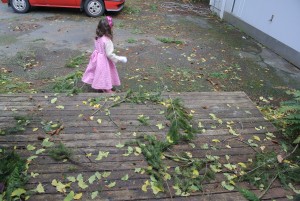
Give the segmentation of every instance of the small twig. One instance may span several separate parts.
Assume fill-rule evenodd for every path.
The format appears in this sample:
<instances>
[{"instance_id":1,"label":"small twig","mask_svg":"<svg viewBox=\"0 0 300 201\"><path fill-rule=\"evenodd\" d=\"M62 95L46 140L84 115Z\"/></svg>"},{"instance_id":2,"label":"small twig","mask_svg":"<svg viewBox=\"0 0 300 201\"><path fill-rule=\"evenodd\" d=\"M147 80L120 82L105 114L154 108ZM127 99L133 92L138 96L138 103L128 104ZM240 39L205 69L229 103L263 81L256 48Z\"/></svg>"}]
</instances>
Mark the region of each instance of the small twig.
<instances>
[{"instance_id":1,"label":"small twig","mask_svg":"<svg viewBox=\"0 0 300 201\"><path fill-rule=\"evenodd\" d=\"M287 158L295 152L299 146L299 144L297 144L294 148L292 152L291 152L283 158L283 160Z\"/></svg>"},{"instance_id":2,"label":"small twig","mask_svg":"<svg viewBox=\"0 0 300 201\"><path fill-rule=\"evenodd\" d=\"M265 195L272 185L277 178L278 177L278 173L277 173L268 186L260 196L259 195L259 200Z\"/></svg>"},{"instance_id":3,"label":"small twig","mask_svg":"<svg viewBox=\"0 0 300 201\"><path fill-rule=\"evenodd\" d=\"M173 201L173 199L171 191L169 186L167 180L165 181L170 195L171 201Z\"/></svg>"},{"instance_id":4,"label":"small twig","mask_svg":"<svg viewBox=\"0 0 300 201\"><path fill-rule=\"evenodd\" d=\"M246 142L240 139L235 139L247 145L253 150L257 153L260 153L256 150L250 145Z\"/></svg>"},{"instance_id":5,"label":"small twig","mask_svg":"<svg viewBox=\"0 0 300 201\"><path fill-rule=\"evenodd\" d=\"M102 110L102 109L106 104L108 102L105 101L102 107L101 107L94 112L91 116L95 115L95 114L101 110Z\"/></svg>"},{"instance_id":6,"label":"small twig","mask_svg":"<svg viewBox=\"0 0 300 201\"><path fill-rule=\"evenodd\" d=\"M107 116L109 117L111 121L116 127L120 128L120 126L115 123L111 117L109 113Z\"/></svg>"}]
</instances>

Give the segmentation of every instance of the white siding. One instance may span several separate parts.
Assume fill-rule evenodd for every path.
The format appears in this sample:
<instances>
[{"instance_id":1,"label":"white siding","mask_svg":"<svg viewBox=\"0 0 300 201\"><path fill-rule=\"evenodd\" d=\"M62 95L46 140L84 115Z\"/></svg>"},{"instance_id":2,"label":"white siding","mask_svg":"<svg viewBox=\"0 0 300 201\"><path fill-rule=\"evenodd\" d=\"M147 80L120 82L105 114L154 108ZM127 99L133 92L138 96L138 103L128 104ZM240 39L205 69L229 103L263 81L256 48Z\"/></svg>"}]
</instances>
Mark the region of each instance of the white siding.
<instances>
[{"instance_id":1,"label":"white siding","mask_svg":"<svg viewBox=\"0 0 300 201\"><path fill-rule=\"evenodd\" d=\"M237 17L247 23L267 34L290 47L299 52L300 52L300 0L238 0L221 0L226 2L225 11ZM220 14L219 16L224 16Z\"/></svg>"}]
</instances>

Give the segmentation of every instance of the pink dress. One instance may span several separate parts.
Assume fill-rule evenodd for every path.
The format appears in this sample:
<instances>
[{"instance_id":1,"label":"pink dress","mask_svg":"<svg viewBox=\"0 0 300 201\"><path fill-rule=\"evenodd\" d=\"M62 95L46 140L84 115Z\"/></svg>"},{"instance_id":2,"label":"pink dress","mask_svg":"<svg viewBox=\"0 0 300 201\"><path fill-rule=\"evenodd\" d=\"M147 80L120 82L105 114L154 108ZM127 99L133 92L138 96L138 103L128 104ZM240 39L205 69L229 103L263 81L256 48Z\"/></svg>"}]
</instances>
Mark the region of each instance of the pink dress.
<instances>
[{"instance_id":1,"label":"pink dress","mask_svg":"<svg viewBox=\"0 0 300 201\"><path fill-rule=\"evenodd\" d=\"M97 89L102 89L107 90L112 89L113 86L120 86L120 81L117 70L115 64L119 60L119 56L113 54L113 45L111 40L107 36L103 36L95 41L95 49L90 58L89 62L81 80L85 83L90 84L92 88Z\"/></svg>"}]
</instances>

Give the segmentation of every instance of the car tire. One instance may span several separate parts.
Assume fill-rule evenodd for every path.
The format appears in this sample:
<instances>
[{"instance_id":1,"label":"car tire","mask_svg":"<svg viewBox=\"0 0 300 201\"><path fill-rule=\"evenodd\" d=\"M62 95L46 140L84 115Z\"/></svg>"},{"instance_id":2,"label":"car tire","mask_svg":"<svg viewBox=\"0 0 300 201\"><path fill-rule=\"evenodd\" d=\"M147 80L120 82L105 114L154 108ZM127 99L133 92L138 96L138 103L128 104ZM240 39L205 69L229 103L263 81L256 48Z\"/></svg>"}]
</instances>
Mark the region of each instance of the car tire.
<instances>
[{"instance_id":1,"label":"car tire","mask_svg":"<svg viewBox=\"0 0 300 201\"><path fill-rule=\"evenodd\" d=\"M86 0L84 3L84 10L87 15L91 17L97 17L103 15L105 11L105 6L103 1L101 0Z\"/></svg>"},{"instance_id":2,"label":"car tire","mask_svg":"<svg viewBox=\"0 0 300 201\"><path fill-rule=\"evenodd\" d=\"M11 0L10 3L10 4L15 12L18 13L25 13L29 11L30 7L29 1L27 0Z\"/></svg>"}]
</instances>

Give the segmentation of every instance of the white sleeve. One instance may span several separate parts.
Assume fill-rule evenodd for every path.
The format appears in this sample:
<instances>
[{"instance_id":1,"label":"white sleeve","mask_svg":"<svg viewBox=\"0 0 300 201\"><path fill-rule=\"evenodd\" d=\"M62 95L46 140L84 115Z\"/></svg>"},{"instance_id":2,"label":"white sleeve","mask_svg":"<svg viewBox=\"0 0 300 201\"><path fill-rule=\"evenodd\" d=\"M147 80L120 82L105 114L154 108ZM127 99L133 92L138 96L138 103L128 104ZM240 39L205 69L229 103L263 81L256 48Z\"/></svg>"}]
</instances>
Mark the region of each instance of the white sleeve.
<instances>
[{"instance_id":1,"label":"white sleeve","mask_svg":"<svg viewBox=\"0 0 300 201\"><path fill-rule=\"evenodd\" d=\"M120 56L117 56L117 55L113 53L114 49L114 46L112 41L110 40L108 40L105 44L105 51L108 58L115 63L119 61L120 61Z\"/></svg>"}]
</instances>

